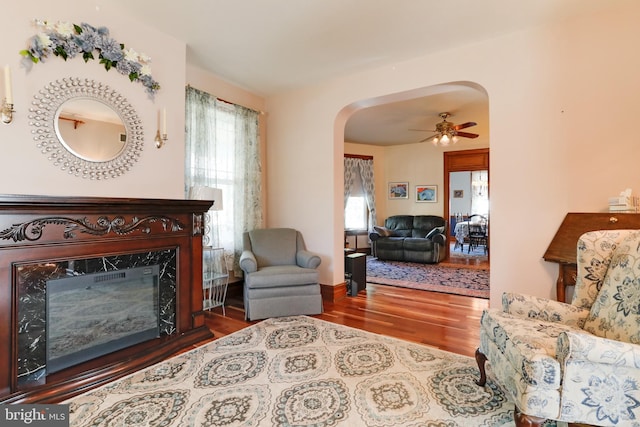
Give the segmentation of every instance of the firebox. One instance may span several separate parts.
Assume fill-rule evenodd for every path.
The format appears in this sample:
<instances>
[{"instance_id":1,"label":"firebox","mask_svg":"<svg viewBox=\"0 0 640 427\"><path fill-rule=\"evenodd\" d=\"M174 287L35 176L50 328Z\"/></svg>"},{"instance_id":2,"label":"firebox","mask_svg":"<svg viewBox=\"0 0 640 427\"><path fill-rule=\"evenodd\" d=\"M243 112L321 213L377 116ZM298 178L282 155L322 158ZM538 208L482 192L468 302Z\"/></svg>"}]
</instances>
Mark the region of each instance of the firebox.
<instances>
[{"instance_id":1,"label":"firebox","mask_svg":"<svg viewBox=\"0 0 640 427\"><path fill-rule=\"evenodd\" d=\"M46 372L50 374L86 361L159 336L160 311L159 306L159 265L152 265L91 274L73 275L46 281Z\"/></svg>"}]
</instances>

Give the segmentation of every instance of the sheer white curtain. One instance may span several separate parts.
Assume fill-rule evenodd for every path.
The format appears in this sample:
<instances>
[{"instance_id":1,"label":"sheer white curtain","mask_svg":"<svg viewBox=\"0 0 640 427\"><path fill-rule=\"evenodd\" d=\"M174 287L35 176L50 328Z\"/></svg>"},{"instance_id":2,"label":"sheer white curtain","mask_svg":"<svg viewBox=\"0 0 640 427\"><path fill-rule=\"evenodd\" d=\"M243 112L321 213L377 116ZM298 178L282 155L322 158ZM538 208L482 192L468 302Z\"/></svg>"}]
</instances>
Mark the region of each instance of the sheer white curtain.
<instances>
[{"instance_id":1,"label":"sheer white curtain","mask_svg":"<svg viewBox=\"0 0 640 427\"><path fill-rule=\"evenodd\" d=\"M242 274L237 263L242 250L242 233L263 226L261 168L258 123L258 112L220 100L209 94L191 87L187 87L186 96L186 108L185 197L192 185L201 185L222 189L223 197L223 209L219 211L209 211L209 245L224 248L227 256L232 259L233 270L237 277Z\"/></svg>"}]
</instances>

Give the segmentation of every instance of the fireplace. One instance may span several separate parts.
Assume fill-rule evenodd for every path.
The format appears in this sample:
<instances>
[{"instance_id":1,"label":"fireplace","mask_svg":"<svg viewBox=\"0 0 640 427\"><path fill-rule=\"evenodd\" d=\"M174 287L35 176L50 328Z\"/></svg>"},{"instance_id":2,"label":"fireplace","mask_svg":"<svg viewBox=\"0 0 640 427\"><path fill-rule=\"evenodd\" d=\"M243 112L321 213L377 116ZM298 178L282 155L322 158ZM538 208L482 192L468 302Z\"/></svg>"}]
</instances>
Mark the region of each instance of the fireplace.
<instances>
[{"instance_id":1,"label":"fireplace","mask_svg":"<svg viewBox=\"0 0 640 427\"><path fill-rule=\"evenodd\" d=\"M143 368L212 337L204 322L202 282L202 231L204 214L210 207L211 201L189 200L97 198L86 197L0 196L0 296L0 325L0 345L9 351L0 352L0 403L55 403ZM106 310L117 305L118 296L111 302L106 298L118 290L129 301L134 299L131 293L146 292L148 303L121 319L122 310ZM143 276L126 285L119 281L124 277L137 272ZM116 332L113 337L94 340L104 331ZM90 292L98 290L107 293L98 297ZM91 280L75 287L75 280ZM71 302L83 302L76 309ZM92 318L81 313L98 314ZM92 306L97 300L105 303Z\"/></svg>"},{"instance_id":2,"label":"fireplace","mask_svg":"<svg viewBox=\"0 0 640 427\"><path fill-rule=\"evenodd\" d=\"M58 289L74 285L75 281L99 280L116 278L128 272L144 272L146 268L157 269L158 283L154 298L157 302L158 332L154 337L172 335L176 329L176 250L167 249L93 258L85 258L22 264L16 269L16 283L18 307L17 379L20 387L45 383L48 375L63 369L60 365L61 360L55 361L52 366L48 361L49 337L52 331L50 301ZM68 311L76 308L80 314L91 307L91 300L83 301L78 294L76 304L64 307ZM99 356L81 353L77 356L65 358L67 362L75 361L64 366L65 368ZM83 332L84 328L78 320L73 324L78 331L77 340L88 338L90 335ZM100 305L93 311L109 309L109 305ZM55 316L53 320L59 319L69 313L62 313ZM105 327L105 322L98 318L95 322Z\"/></svg>"},{"instance_id":3,"label":"fireplace","mask_svg":"<svg viewBox=\"0 0 640 427\"><path fill-rule=\"evenodd\" d=\"M56 372L63 369L159 336L158 265L125 269L111 272L82 275L74 275L74 271L68 271L69 277L48 280L46 286L46 370L48 374Z\"/></svg>"}]
</instances>

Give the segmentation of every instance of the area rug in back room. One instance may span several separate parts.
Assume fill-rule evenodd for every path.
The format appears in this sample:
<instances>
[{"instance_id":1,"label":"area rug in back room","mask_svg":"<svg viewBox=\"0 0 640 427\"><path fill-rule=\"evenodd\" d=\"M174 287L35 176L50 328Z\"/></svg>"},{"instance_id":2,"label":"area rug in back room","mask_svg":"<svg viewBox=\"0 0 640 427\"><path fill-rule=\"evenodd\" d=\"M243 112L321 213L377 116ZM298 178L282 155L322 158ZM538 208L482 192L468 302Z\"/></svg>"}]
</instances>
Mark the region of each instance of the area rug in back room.
<instances>
[{"instance_id":1,"label":"area rug in back room","mask_svg":"<svg viewBox=\"0 0 640 427\"><path fill-rule=\"evenodd\" d=\"M366 279L368 283L372 283L424 290L476 297L487 299L490 297L489 290L489 270L447 267L436 264L424 264L394 261L381 261L374 257L368 256L367 261L367 270Z\"/></svg>"},{"instance_id":2,"label":"area rug in back room","mask_svg":"<svg viewBox=\"0 0 640 427\"><path fill-rule=\"evenodd\" d=\"M484 388L474 384L479 373L474 359L418 344L387 337L305 316L294 316L263 321L100 388L70 399L71 426L272 426L357 427L361 426L444 427L484 427L513 426L513 407L500 387L490 378Z\"/></svg>"}]
</instances>

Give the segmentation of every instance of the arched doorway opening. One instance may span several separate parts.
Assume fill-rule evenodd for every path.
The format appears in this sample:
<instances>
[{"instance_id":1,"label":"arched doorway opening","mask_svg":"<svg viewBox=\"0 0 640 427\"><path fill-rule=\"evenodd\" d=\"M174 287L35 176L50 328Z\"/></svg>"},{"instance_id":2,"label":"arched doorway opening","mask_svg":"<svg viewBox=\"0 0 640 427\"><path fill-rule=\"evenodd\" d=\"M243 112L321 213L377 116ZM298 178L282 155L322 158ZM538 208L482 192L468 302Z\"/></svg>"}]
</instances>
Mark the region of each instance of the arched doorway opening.
<instances>
[{"instance_id":1,"label":"arched doorway opening","mask_svg":"<svg viewBox=\"0 0 640 427\"><path fill-rule=\"evenodd\" d=\"M437 215L446 218L450 215L448 188L445 183L448 177L443 168L444 153L455 151L463 151L489 147L489 122L488 95L484 88L472 82L452 82L356 102L346 107L339 115L344 121L344 155L372 156L374 162L377 223L369 225L383 225L386 217L394 215ZM475 139L460 138L457 143L445 147L429 143L429 129L435 129L443 110L452 113L450 120L456 123L471 121L478 123L471 130L480 136ZM395 182L406 183L410 195L405 198L389 198L387 192L388 185ZM437 196L428 203L418 200L413 190L425 185L436 188ZM357 243L359 249L366 245L367 235L351 237L361 239Z\"/></svg>"}]
</instances>

